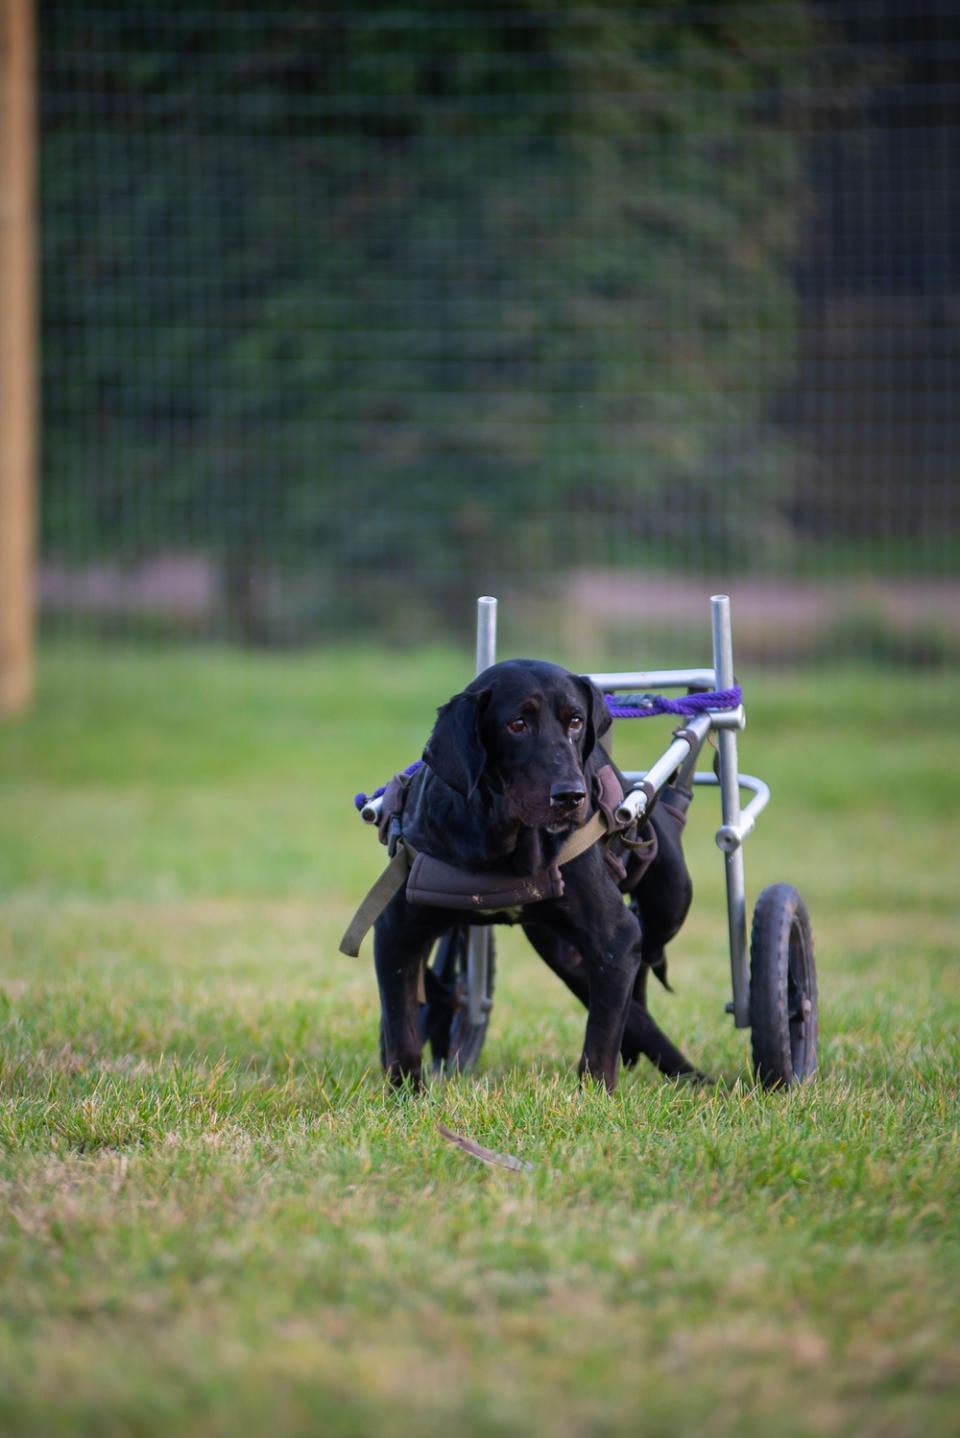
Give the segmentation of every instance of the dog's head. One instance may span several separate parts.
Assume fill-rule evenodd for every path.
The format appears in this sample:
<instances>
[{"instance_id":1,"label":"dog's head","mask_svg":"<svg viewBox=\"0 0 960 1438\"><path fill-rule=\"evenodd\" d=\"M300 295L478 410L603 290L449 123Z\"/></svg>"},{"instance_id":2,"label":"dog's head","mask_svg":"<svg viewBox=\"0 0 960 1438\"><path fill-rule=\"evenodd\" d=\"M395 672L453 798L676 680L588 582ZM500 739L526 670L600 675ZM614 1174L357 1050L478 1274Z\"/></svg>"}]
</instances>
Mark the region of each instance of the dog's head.
<instances>
[{"instance_id":1,"label":"dog's head","mask_svg":"<svg viewBox=\"0 0 960 1438\"><path fill-rule=\"evenodd\" d=\"M583 823L588 813L587 760L611 723L602 694L588 679L541 660L509 660L490 667L439 710L437 721L423 756L430 769L450 787L468 798L483 784L506 797L523 825L558 832Z\"/></svg>"}]
</instances>

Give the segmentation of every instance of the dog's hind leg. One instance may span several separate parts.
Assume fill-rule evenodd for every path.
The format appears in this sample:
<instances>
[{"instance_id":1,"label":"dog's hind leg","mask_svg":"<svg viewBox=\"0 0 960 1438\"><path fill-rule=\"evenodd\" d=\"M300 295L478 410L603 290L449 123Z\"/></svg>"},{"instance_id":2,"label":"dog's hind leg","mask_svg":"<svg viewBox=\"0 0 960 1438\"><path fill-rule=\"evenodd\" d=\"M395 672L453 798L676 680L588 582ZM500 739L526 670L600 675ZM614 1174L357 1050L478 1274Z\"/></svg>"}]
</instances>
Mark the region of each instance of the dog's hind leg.
<instances>
[{"instance_id":1,"label":"dog's hind leg","mask_svg":"<svg viewBox=\"0 0 960 1438\"><path fill-rule=\"evenodd\" d=\"M658 841L656 856L639 881L629 892L630 903L640 923L642 932L641 951L644 966L637 980L642 987L636 996L644 1004L646 970L651 971L668 990L665 946L679 931L691 906L693 886L683 853L681 839L691 792L676 786L664 789L651 819Z\"/></svg>"},{"instance_id":2,"label":"dog's hind leg","mask_svg":"<svg viewBox=\"0 0 960 1438\"><path fill-rule=\"evenodd\" d=\"M621 1058L625 1067L632 1067L641 1054L649 1059L654 1066L668 1077L694 1075L702 1080L706 1078L667 1037L652 1018L646 1006L647 965L643 964L637 974L621 1047Z\"/></svg>"}]
</instances>

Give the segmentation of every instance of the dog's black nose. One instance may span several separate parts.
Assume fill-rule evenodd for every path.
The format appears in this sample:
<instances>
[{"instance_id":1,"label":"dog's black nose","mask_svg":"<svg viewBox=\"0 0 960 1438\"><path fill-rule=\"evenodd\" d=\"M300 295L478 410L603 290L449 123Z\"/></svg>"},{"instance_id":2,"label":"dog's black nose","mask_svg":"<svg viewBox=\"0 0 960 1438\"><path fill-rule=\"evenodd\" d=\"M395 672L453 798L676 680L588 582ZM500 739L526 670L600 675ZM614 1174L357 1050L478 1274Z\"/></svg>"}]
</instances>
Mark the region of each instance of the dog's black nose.
<instances>
[{"instance_id":1,"label":"dog's black nose","mask_svg":"<svg viewBox=\"0 0 960 1438\"><path fill-rule=\"evenodd\" d=\"M559 783L551 786L550 797L551 805L559 809L571 810L577 807L586 797L585 789L573 787L569 782Z\"/></svg>"}]
</instances>

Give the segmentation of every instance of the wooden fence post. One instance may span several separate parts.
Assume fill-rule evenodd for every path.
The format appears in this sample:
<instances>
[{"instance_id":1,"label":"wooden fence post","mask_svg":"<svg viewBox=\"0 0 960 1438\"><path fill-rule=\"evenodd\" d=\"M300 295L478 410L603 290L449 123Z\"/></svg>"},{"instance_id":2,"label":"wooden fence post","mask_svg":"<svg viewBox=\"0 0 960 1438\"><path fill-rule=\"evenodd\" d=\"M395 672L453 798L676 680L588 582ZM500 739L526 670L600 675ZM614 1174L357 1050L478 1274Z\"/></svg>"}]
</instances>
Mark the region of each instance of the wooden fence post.
<instances>
[{"instance_id":1,"label":"wooden fence post","mask_svg":"<svg viewBox=\"0 0 960 1438\"><path fill-rule=\"evenodd\" d=\"M0 717L22 711L31 701L33 686L34 574L36 499L36 395L35 44L33 0L0 0L0 291Z\"/></svg>"}]
</instances>

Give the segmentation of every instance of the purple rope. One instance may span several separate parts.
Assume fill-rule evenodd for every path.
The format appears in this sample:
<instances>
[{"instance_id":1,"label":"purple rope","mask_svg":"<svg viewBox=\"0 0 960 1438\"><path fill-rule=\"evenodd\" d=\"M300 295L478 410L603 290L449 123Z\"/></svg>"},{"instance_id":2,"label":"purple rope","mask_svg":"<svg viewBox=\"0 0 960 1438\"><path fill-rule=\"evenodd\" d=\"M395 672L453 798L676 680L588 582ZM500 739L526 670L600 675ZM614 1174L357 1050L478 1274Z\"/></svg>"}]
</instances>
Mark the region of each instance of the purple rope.
<instances>
[{"instance_id":1,"label":"purple rope","mask_svg":"<svg viewBox=\"0 0 960 1438\"><path fill-rule=\"evenodd\" d=\"M377 798L383 795L387 786L385 785L377 789L370 795L361 792L355 795L354 799L355 807L360 812L370 800ZM406 768L403 772L407 775L412 776L421 766L423 761L419 758Z\"/></svg>"},{"instance_id":2,"label":"purple rope","mask_svg":"<svg viewBox=\"0 0 960 1438\"><path fill-rule=\"evenodd\" d=\"M742 699L742 689L737 686L729 689L691 694L672 701L661 695L622 695L618 701L616 696L607 693L604 697L611 718L639 718L662 714L669 714L689 717L707 710L735 709Z\"/></svg>"}]
</instances>

